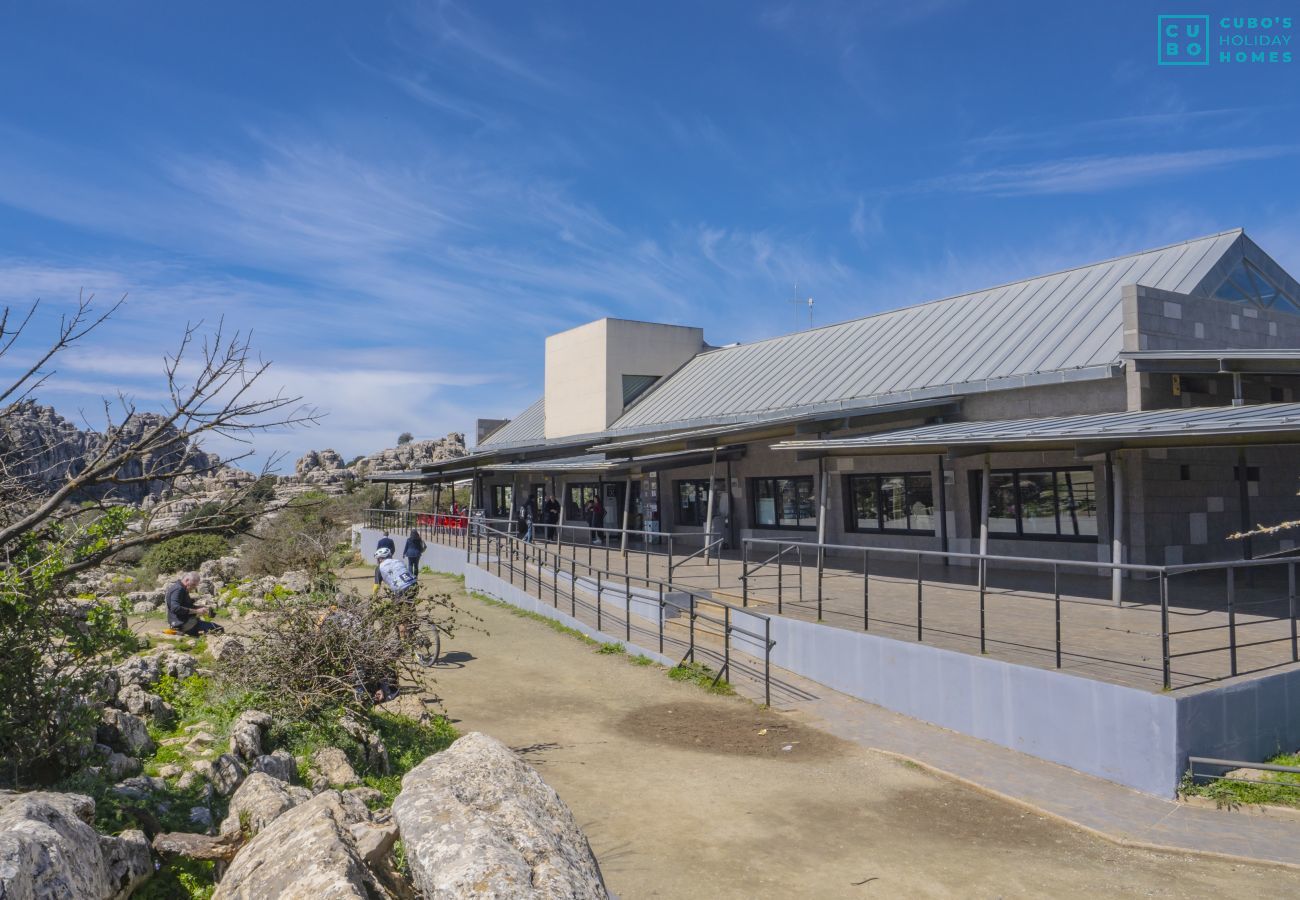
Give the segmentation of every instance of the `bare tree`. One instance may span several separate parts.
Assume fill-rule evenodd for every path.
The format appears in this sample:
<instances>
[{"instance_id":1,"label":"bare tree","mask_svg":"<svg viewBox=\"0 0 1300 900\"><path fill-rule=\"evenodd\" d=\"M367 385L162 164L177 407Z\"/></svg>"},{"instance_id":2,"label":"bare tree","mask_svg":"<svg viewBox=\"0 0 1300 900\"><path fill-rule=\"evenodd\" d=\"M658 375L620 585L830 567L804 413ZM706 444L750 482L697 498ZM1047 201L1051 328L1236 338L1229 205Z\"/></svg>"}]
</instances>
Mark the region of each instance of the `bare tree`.
<instances>
[{"instance_id":1,"label":"bare tree","mask_svg":"<svg viewBox=\"0 0 1300 900\"><path fill-rule=\"evenodd\" d=\"M61 321L53 340L36 351L9 384L0 384L0 609L0 756L6 781L48 777L83 738L97 712L82 699L101 674L107 655L123 647L122 619L106 602L70 603L59 597L71 579L126 550L190 533L218 532L258 514L262 502L255 477L231 486L197 515L161 526L161 515L196 489L203 478L253 455L252 438L261 431L314 424L318 413L282 392L260 395L269 364L254 355L248 333L227 331L222 321L206 331L201 324L187 326L176 351L161 360L167 400L158 412L142 412L124 392L102 402L103 423L83 457L56 472L40 461L52 458L51 448L21 445L12 426L22 403L50 379L60 356L84 341L114 315L124 301L97 310L91 297L83 297ZM39 302L19 314L7 307L0 315L0 365L17 355L35 320ZM216 435L246 446L246 450L225 463L201 451L203 439ZM143 489L163 500L146 514L125 501Z\"/></svg>"}]
</instances>

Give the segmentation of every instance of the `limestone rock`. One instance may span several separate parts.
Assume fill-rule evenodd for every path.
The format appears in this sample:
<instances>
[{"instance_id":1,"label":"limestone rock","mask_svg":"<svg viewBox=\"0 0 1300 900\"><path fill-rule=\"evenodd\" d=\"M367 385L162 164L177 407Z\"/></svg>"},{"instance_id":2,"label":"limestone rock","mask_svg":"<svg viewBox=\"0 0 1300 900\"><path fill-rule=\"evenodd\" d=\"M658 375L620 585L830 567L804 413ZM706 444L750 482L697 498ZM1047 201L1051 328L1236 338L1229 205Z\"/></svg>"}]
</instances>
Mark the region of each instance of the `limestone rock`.
<instances>
[{"instance_id":1,"label":"limestone rock","mask_svg":"<svg viewBox=\"0 0 1300 900\"><path fill-rule=\"evenodd\" d=\"M146 689L156 685L162 673L158 658L154 656L133 656L114 667L119 685L124 688L129 685L137 685Z\"/></svg>"},{"instance_id":2,"label":"limestone rock","mask_svg":"<svg viewBox=\"0 0 1300 900\"><path fill-rule=\"evenodd\" d=\"M117 837L100 836L92 826L95 802L82 795L37 792L11 796L0 808L0 896L6 900L64 900L68 897L89 900L118 900L127 896L153 872L147 839L138 831L128 831Z\"/></svg>"},{"instance_id":3,"label":"limestone rock","mask_svg":"<svg viewBox=\"0 0 1300 900\"><path fill-rule=\"evenodd\" d=\"M193 676L196 672L198 667L197 659L191 654L178 651L167 650L156 657L158 661L161 673L180 680Z\"/></svg>"},{"instance_id":4,"label":"limestone rock","mask_svg":"<svg viewBox=\"0 0 1300 900\"><path fill-rule=\"evenodd\" d=\"M340 720L340 724L344 731L361 745L365 756L364 763L366 768L372 771L387 774L390 770L390 763L386 747L378 735L370 726L351 715L344 715Z\"/></svg>"},{"instance_id":5,"label":"limestone rock","mask_svg":"<svg viewBox=\"0 0 1300 900\"><path fill-rule=\"evenodd\" d=\"M327 747L317 750L312 757L312 764L314 768L330 785L343 786L354 784L358 781L356 774L343 751L333 747Z\"/></svg>"},{"instance_id":6,"label":"limestone rock","mask_svg":"<svg viewBox=\"0 0 1300 900\"><path fill-rule=\"evenodd\" d=\"M230 750L249 762L263 754L262 743L263 732L271 725L272 720L269 714L256 710L244 710L233 724L230 731Z\"/></svg>"},{"instance_id":7,"label":"limestone rock","mask_svg":"<svg viewBox=\"0 0 1300 900\"><path fill-rule=\"evenodd\" d=\"M403 777L402 789L393 807L416 888L427 898L491 897L495 898L536 897L607 898L597 860L568 807L534 770L499 741L476 732L458 739L449 749L426 759Z\"/></svg>"},{"instance_id":8,"label":"limestone rock","mask_svg":"<svg viewBox=\"0 0 1300 900\"><path fill-rule=\"evenodd\" d=\"M350 830L358 853L369 866L376 866L388 855L399 836L398 828L393 824L380 824L358 823L351 826Z\"/></svg>"},{"instance_id":9,"label":"limestone rock","mask_svg":"<svg viewBox=\"0 0 1300 900\"><path fill-rule=\"evenodd\" d=\"M367 868L355 845L349 826L354 824L338 793L329 791L283 813L248 843L230 865L211 900L263 900L268 897L283 900L373 900L392 897Z\"/></svg>"},{"instance_id":10,"label":"limestone rock","mask_svg":"<svg viewBox=\"0 0 1300 900\"><path fill-rule=\"evenodd\" d=\"M190 808L189 815L189 822L205 831L211 829L213 822L212 812L208 807L202 806L195 806Z\"/></svg>"},{"instance_id":11,"label":"limestone rock","mask_svg":"<svg viewBox=\"0 0 1300 900\"><path fill-rule=\"evenodd\" d=\"M125 778L139 774L142 769L142 764L138 759L113 751L107 758L104 764L107 776L114 781L119 781Z\"/></svg>"},{"instance_id":12,"label":"limestone rock","mask_svg":"<svg viewBox=\"0 0 1300 900\"><path fill-rule=\"evenodd\" d=\"M222 835L236 834L246 830L250 837L257 834L283 813L297 805L311 799L311 793L304 788L293 787L264 773L254 772L246 778L231 798L228 813L219 830Z\"/></svg>"},{"instance_id":13,"label":"limestone rock","mask_svg":"<svg viewBox=\"0 0 1300 900\"><path fill-rule=\"evenodd\" d=\"M191 859L228 861L234 858L242 843L242 837L237 830L233 835L213 836L183 832L157 834L152 842L153 849L163 856L183 856Z\"/></svg>"},{"instance_id":14,"label":"limestone rock","mask_svg":"<svg viewBox=\"0 0 1300 900\"><path fill-rule=\"evenodd\" d=\"M207 650L217 662L229 663L237 659L244 654L246 648L239 638L227 635L208 635L207 640Z\"/></svg>"},{"instance_id":15,"label":"limestone rock","mask_svg":"<svg viewBox=\"0 0 1300 900\"><path fill-rule=\"evenodd\" d=\"M114 785L112 789L113 794L137 800L144 800L154 793L163 793L167 788L165 780L159 777L139 775L127 778Z\"/></svg>"},{"instance_id":16,"label":"limestone rock","mask_svg":"<svg viewBox=\"0 0 1300 900\"><path fill-rule=\"evenodd\" d=\"M151 754L156 747L148 734L146 723L138 716L113 708L104 708L101 713L101 721L97 731L97 739L102 743L134 756L145 756Z\"/></svg>"},{"instance_id":17,"label":"limestone rock","mask_svg":"<svg viewBox=\"0 0 1300 900\"><path fill-rule=\"evenodd\" d=\"M229 796L238 788L249 772L238 758L230 754L223 754L215 760L195 762L193 769L195 773L204 778L211 784L214 791L221 796Z\"/></svg>"},{"instance_id":18,"label":"limestone rock","mask_svg":"<svg viewBox=\"0 0 1300 900\"><path fill-rule=\"evenodd\" d=\"M256 772L261 772L286 783L292 784L297 774L297 763L293 756L284 750L278 750L273 753L259 756L252 760L251 768Z\"/></svg>"},{"instance_id":19,"label":"limestone rock","mask_svg":"<svg viewBox=\"0 0 1300 900\"><path fill-rule=\"evenodd\" d=\"M158 695L147 691L138 684L132 683L125 686L119 691L117 702L118 706L133 715L162 719L169 719L174 716L175 710Z\"/></svg>"}]
</instances>

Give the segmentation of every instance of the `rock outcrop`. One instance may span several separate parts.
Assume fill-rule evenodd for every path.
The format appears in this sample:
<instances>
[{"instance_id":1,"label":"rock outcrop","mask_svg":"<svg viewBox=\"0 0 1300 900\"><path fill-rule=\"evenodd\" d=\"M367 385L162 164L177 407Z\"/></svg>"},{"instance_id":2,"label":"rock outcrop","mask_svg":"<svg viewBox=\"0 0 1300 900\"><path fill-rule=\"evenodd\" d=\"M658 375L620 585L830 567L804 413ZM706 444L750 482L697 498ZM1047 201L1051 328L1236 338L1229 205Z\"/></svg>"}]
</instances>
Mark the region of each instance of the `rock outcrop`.
<instances>
[{"instance_id":1,"label":"rock outcrop","mask_svg":"<svg viewBox=\"0 0 1300 900\"><path fill-rule=\"evenodd\" d=\"M470 733L458 739L449 749L426 759L402 778L402 789L393 807L415 886L425 898L491 897L496 898L537 897L604 898L608 896L597 861L568 807L534 769L499 741L480 733Z\"/></svg>"},{"instance_id":2,"label":"rock outcrop","mask_svg":"<svg viewBox=\"0 0 1300 900\"><path fill-rule=\"evenodd\" d=\"M368 818L363 806L359 810L336 791L326 791L309 801L280 814L243 848L233 860L213 895L213 900L263 900L267 898L290 900L385 900L393 896L367 867L352 833L352 826L365 823Z\"/></svg>"},{"instance_id":3,"label":"rock outcrop","mask_svg":"<svg viewBox=\"0 0 1300 900\"><path fill-rule=\"evenodd\" d=\"M69 897L84 900L115 900L126 897L154 872L148 842L141 831L127 831L115 838L98 834L92 825L95 802L84 795L37 792L9 797L0 810L0 898L19 900L64 900Z\"/></svg>"}]
</instances>

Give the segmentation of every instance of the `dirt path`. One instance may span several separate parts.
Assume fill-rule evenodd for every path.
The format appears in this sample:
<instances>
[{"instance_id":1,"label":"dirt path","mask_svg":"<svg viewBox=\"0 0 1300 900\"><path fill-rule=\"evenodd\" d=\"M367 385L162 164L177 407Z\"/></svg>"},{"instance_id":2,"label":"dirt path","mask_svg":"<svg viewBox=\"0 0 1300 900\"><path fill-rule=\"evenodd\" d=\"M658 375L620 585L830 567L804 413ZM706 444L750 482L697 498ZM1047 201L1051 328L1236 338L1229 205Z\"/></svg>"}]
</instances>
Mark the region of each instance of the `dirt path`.
<instances>
[{"instance_id":1,"label":"dirt path","mask_svg":"<svg viewBox=\"0 0 1300 900\"><path fill-rule=\"evenodd\" d=\"M744 897L1248 897L1300 895L1300 872L1125 849L802 725L796 717L670 681L659 667L636 667L622 657L597 654L588 646L505 609L465 598L466 607L482 617L491 636L467 630L445 646L454 662L436 670L436 687L461 731L487 731L525 755L569 804L591 840L611 890L623 898ZM455 581L438 579L438 587L464 597Z\"/></svg>"}]
</instances>

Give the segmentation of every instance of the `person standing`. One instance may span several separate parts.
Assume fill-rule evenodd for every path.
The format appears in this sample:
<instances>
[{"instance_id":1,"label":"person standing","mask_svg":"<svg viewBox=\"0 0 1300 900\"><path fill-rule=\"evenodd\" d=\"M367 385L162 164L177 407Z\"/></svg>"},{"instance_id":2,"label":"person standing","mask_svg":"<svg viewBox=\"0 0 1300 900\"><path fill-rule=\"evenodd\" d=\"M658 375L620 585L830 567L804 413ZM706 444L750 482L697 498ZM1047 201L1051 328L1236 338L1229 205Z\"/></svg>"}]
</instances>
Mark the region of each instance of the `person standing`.
<instances>
[{"instance_id":1,"label":"person standing","mask_svg":"<svg viewBox=\"0 0 1300 900\"><path fill-rule=\"evenodd\" d=\"M196 571L182 574L179 579L168 587L165 596L168 625L185 635L196 635L212 632L220 633L225 630L219 624L202 620L199 616L212 615L212 608L195 605L189 593L200 584L200 576Z\"/></svg>"},{"instance_id":2,"label":"person standing","mask_svg":"<svg viewBox=\"0 0 1300 900\"><path fill-rule=\"evenodd\" d=\"M546 535L547 539L552 541L556 540L558 528L557 528L560 512L560 506L558 500L553 496L548 494L544 496L543 507L543 521L547 524Z\"/></svg>"},{"instance_id":3,"label":"person standing","mask_svg":"<svg viewBox=\"0 0 1300 900\"><path fill-rule=\"evenodd\" d=\"M418 578L421 557L427 546L417 529L412 528L405 544L403 554L407 564L408 572L414 577Z\"/></svg>"},{"instance_id":4,"label":"person standing","mask_svg":"<svg viewBox=\"0 0 1300 900\"><path fill-rule=\"evenodd\" d=\"M392 537L390 537L388 533L385 529L377 543L376 549L386 548L390 551L390 555L395 555L396 551L395 543Z\"/></svg>"},{"instance_id":5,"label":"person standing","mask_svg":"<svg viewBox=\"0 0 1300 900\"><path fill-rule=\"evenodd\" d=\"M530 493L527 497L521 509L520 513L524 532L523 537L525 541L530 543L534 540L535 527L535 523L539 516L537 508L535 495Z\"/></svg>"}]
</instances>

